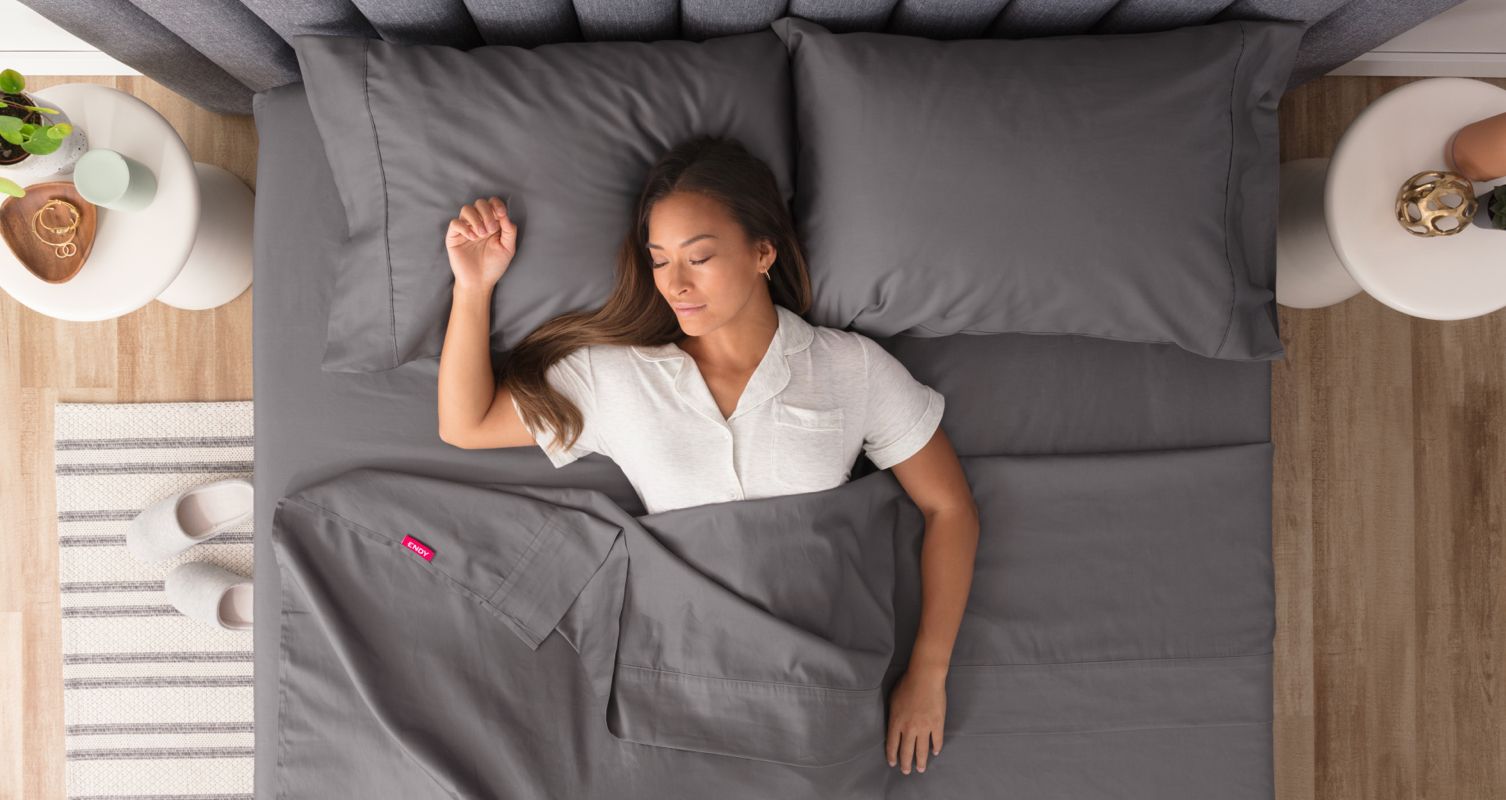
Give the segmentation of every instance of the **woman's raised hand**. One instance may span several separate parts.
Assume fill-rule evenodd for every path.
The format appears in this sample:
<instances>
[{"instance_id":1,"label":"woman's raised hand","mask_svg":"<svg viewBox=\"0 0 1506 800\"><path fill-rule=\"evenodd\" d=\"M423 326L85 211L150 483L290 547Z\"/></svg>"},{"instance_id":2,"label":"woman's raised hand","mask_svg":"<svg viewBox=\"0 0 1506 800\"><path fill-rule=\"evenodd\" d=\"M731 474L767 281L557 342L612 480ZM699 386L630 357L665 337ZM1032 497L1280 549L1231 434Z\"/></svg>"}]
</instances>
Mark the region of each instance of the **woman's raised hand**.
<instances>
[{"instance_id":1,"label":"woman's raised hand","mask_svg":"<svg viewBox=\"0 0 1506 800\"><path fill-rule=\"evenodd\" d=\"M505 204L498 197L492 196L462 207L457 217L450 221L445 237L445 244L457 288L489 290L495 286L507 269L516 251L517 227L508 215Z\"/></svg>"}]
</instances>

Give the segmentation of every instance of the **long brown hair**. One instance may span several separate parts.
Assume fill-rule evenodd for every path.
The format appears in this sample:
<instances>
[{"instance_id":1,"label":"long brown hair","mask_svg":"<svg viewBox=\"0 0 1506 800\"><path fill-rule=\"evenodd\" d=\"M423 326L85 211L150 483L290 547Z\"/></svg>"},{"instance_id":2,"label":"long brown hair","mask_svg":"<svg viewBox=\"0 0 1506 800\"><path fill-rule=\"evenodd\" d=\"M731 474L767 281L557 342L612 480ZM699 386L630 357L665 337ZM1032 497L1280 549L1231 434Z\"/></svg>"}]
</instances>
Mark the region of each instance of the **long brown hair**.
<instances>
[{"instance_id":1,"label":"long brown hair","mask_svg":"<svg viewBox=\"0 0 1506 800\"><path fill-rule=\"evenodd\" d=\"M721 202L753 242L767 238L776 249L776 260L770 268L769 291L774 302L803 315L812 299L809 276L790 212L771 169L733 137L701 135L670 149L652 166L636 205L635 221L624 238L618 254L615 287L599 309L566 313L539 326L514 347L499 370L499 383L506 383L517 402L524 421L532 430L551 429L565 450L574 445L583 427L582 413L568 398L548 384L547 368L579 347L595 344L654 346L678 341L684 337L675 315L655 285L647 245L649 215L655 203L674 192L694 192Z\"/></svg>"}]
</instances>

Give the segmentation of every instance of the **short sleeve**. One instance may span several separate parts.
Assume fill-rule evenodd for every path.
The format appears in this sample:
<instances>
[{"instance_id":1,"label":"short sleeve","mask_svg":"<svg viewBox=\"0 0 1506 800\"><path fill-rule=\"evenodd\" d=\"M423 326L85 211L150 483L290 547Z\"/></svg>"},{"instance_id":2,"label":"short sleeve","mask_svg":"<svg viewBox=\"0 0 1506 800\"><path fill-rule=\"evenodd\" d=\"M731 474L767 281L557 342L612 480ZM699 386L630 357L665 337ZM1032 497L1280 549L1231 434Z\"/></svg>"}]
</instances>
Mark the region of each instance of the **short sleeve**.
<instances>
[{"instance_id":1,"label":"short sleeve","mask_svg":"<svg viewBox=\"0 0 1506 800\"><path fill-rule=\"evenodd\" d=\"M864 451L878 469L887 469L904 461L928 443L939 425L944 409L944 395L915 379L903 364L876 343L866 337L860 337L864 351L867 382L866 402L867 408L864 436Z\"/></svg>"},{"instance_id":2,"label":"short sleeve","mask_svg":"<svg viewBox=\"0 0 1506 800\"><path fill-rule=\"evenodd\" d=\"M599 422L595 413L595 386L590 357L590 346L583 346L574 350L550 366L546 372L546 379L550 385L571 400L582 413L583 425L579 438L567 452L555 449L554 432L546 427L542 430L529 429L536 441L556 468L563 467L592 452L602 452L597 433ZM518 404L515 396L512 401L516 410ZM518 416L522 420L522 413L518 408Z\"/></svg>"}]
</instances>

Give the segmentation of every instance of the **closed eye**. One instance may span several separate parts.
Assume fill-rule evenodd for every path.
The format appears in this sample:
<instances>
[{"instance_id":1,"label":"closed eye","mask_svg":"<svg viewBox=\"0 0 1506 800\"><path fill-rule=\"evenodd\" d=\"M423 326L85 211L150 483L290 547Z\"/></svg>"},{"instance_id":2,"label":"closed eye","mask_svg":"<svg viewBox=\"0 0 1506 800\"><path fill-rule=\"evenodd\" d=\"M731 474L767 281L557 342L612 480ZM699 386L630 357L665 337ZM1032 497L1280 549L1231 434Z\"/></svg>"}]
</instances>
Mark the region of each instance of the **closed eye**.
<instances>
[{"instance_id":1,"label":"closed eye","mask_svg":"<svg viewBox=\"0 0 1506 800\"><path fill-rule=\"evenodd\" d=\"M705 259L699 260L691 260L689 263L697 266L705 263L714 257L709 256ZM652 264L654 268L659 268L665 266L669 262L656 262Z\"/></svg>"}]
</instances>

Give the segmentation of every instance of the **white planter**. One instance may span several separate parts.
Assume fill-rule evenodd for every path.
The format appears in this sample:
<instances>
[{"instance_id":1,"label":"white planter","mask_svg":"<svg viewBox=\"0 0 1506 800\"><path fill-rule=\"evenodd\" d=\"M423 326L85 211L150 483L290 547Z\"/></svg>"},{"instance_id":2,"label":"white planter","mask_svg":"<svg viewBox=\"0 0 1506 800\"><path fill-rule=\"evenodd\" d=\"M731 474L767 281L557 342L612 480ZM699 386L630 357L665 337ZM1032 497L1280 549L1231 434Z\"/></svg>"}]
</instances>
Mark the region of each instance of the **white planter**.
<instances>
[{"instance_id":1,"label":"white planter","mask_svg":"<svg viewBox=\"0 0 1506 800\"><path fill-rule=\"evenodd\" d=\"M86 134L81 127L75 125L70 134L54 152L43 156L31 155L17 164L0 166L0 176L10 179L23 187L32 184L71 174L75 163L88 149ZM58 114L45 114L50 125L70 121L65 111ZM56 108L44 102L35 101L39 105L52 108Z\"/></svg>"}]
</instances>

